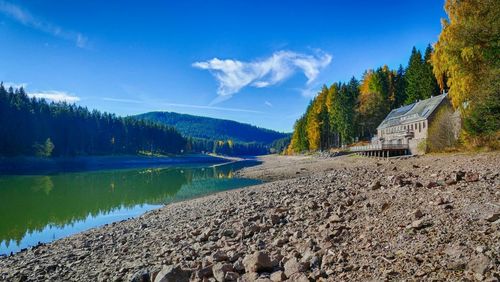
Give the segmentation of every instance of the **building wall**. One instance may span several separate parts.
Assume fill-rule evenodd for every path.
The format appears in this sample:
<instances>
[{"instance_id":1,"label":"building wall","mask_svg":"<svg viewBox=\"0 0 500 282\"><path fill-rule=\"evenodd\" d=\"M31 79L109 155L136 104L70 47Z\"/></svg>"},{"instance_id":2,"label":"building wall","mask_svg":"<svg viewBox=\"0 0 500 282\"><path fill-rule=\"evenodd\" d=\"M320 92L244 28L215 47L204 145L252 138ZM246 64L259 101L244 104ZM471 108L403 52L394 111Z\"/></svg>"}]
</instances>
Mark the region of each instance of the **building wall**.
<instances>
[{"instance_id":1,"label":"building wall","mask_svg":"<svg viewBox=\"0 0 500 282\"><path fill-rule=\"evenodd\" d=\"M433 121L436 112L442 107L451 107L451 104L448 99L444 99L436 108L432 114L427 119L410 122L404 122L398 125L377 130L377 135L378 139L383 138L385 144L389 143L396 144L408 144L411 154L425 154L426 150L425 142L428 137L428 130ZM455 134L457 137L460 129L460 120L459 116L455 111L454 118L455 130Z\"/></svg>"}]
</instances>

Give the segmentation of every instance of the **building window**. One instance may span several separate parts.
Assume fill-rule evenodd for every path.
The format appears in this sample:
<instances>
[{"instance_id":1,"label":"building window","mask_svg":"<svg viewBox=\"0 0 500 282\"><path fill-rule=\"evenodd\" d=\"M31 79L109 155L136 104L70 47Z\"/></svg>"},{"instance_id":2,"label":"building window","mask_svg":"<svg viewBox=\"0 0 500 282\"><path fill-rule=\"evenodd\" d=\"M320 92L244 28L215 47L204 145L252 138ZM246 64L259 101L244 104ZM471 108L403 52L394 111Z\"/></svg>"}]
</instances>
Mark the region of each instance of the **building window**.
<instances>
[{"instance_id":1,"label":"building window","mask_svg":"<svg viewBox=\"0 0 500 282\"><path fill-rule=\"evenodd\" d=\"M418 125L419 132L421 132L421 124L419 122Z\"/></svg>"},{"instance_id":2,"label":"building window","mask_svg":"<svg viewBox=\"0 0 500 282\"><path fill-rule=\"evenodd\" d=\"M422 122L422 125L424 129L425 127L425 122L426 121Z\"/></svg>"}]
</instances>

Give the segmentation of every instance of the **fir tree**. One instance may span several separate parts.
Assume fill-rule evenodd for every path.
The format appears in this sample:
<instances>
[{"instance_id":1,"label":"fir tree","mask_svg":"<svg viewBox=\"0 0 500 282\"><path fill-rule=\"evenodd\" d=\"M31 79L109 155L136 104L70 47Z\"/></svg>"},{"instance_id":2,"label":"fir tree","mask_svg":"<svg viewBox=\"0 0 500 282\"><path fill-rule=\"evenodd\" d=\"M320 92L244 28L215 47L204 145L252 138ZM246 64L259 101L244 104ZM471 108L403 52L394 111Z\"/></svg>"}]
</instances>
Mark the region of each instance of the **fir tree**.
<instances>
[{"instance_id":1,"label":"fir tree","mask_svg":"<svg viewBox=\"0 0 500 282\"><path fill-rule=\"evenodd\" d=\"M410 104L415 102L423 98L422 95L421 90L423 63L423 59L420 51L413 47L412 51L407 68L405 72L405 78L406 86L405 95L406 97L405 104Z\"/></svg>"}]
</instances>

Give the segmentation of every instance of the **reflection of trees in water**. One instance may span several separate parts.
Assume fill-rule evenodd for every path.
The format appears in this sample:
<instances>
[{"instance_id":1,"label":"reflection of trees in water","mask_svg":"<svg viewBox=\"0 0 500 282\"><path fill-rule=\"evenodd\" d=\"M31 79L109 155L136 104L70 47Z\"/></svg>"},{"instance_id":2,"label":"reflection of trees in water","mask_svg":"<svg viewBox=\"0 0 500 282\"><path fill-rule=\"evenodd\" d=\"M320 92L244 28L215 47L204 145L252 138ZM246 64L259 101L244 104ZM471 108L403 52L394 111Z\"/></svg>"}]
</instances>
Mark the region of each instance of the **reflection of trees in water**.
<instances>
[{"instance_id":1,"label":"reflection of trees in water","mask_svg":"<svg viewBox=\"0 0 500 282\"><path fill-rule=\"evenodd\" d=\"M40 231L47 225L63 226L76 221L85 219L89 215L95 216L101 213L107 213L122 207L131 207L139 204L150 203L160 203L166 198L175 195L182 185L191 181L177 169L142 171L136 170L67 174L53 176L7 177L0 180L0 240L21 240L27 232Z\"/></svg>"},{"instance_id":2,"label":"reflection of trees in water","mask_svg":"<svg viewBox=\"0 0 500 282\"><path fill-rule=\"evenodd\" d=\"M131 207L142 204L158 204L168 202L178 193L180 189L189 190L190 185L197 184L193 188L199 192L204 191L227 189L224 184L214 179L232 179L234 171L248 165L244 163L234 163L228 165L200 168L163 168L143 169L108 171L64 174L51 176L16 176L0 178L0 242L14 240L18 242L29 232L40 231L49 224L60 227L86 218L91 215L105 214L122 207Z\"/></svg>"}]
</instances>

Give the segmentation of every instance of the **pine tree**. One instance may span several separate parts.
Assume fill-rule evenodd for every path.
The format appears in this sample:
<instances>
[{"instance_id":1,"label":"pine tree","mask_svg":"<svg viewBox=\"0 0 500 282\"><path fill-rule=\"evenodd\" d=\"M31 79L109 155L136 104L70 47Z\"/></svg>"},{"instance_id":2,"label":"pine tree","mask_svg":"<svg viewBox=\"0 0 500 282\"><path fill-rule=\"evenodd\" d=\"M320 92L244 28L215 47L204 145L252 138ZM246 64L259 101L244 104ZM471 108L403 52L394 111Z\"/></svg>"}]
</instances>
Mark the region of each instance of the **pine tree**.
<instances>
[{"instance_id":1,"label":"pine tree","mask_svg":"<svg viewBox=\"0 0 500 282\"><path fill-rule=\"evenodd\" d=\"M405 71L402 65L399 65L399 67L396 74L394 83L395 85L395 93L394 102L392 108L396 108L402 106L405 102L407 98L406 93L406 88Z\"/></svg>"},{"instance_id":2,"label":"pine tree","mask_svg":"<svg viewBox=\"0 0 500 282\"><path fill-rule=\"evenodd\" d=\"M433 72L433 68L431 62L431 58L433 50L429 43L425 51L423 69L422 71L421 88L422 93L421 94L422 99L425 99L438 95L440 90L436 79Z\"/></svg>"},{"instance_id":3,"label":"pine tree","mask_svg":"<svg viewBox=\"0 0 500 282\"><path fill-rule=\"evenodd\" d=\"M422 73L424 64L422 56L420 51L413 47L412 51L407 68L405 72L405 76L406 88L405 95L406 97L405 104L410 104L415 102L423 98L421 94Z\"/></svg>"}]
</instances>

